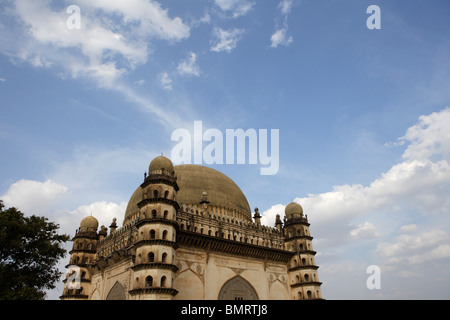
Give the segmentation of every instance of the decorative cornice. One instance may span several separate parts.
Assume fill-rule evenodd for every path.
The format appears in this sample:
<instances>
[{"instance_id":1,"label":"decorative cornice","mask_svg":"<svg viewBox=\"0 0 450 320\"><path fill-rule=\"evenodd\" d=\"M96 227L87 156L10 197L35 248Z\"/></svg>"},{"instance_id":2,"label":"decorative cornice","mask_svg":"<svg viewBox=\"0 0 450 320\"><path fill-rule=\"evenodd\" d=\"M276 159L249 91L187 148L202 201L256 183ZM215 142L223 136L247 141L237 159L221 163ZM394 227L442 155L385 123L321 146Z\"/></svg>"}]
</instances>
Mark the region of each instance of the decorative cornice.
<instances>
[{"instance_id":1,"label":"decorative cornice","mask_svg":"<svg viewBox=\"0 0 450 320\"><path fill-rule=\"evenodd\" d=\"M138 208L140 209L146 205L149 204L162 203L160 202L165 203L171 205L177 210L181 209L180 208L179 203L175 201L170 199L158 197L156 198L148 198L144 199L137 203Z\"/></svg>"},{"instance_id":2,"label":"decorative cornice","mask_svg":"<svg viewBox=\"0 0 450 320\"><path fill-rule=\"evenodd\" d=\"M285 238L285 242L291 241L297 239L302 239L311 240L312 242L313 238L314 237L303 235L294 235L294 236L287 238Z\"/></svg>"},{"instance_id":3,"label":"decorative cornice","mask_svg":"<svg viewBox=\"0 0 450 320\"><path fill-rule=\"evenodd\" d=\"M96 250L92 249L88 250L90 249L71 249L73 250L69 251L69 254L76 253L81 253L96 254L97 252Z\"/></svg>"},{"instance_id":4,"label":"decorative cornice","mask_svg":"<svg viewBox=\"0 0 450 320\"><path fill-rule=\"evenodd\" d=\"M99 235L95 232L87 231L78 231L72 239L73 242L76 239L82 239L97 240L99 239Z\"/></svg>"},{"instance_id":5,"label":"decorative cornice","mask_svg":"<svg viewBox=\"0 0 450 320\"><path fill-rule=\"evenodd\" d=\"M137 248L148 245L158 245L169 246L177 250L178 246L177 242L167 240L159 239L148 239L146 240L141 240L137 242L134 244L135 248Z\"/></svg>"},{"instance_id":6,"label":"decorative cornice","mask_svg":"<svg viewBox=\"0 0 450 320\"><path fill-rule=\"evenodd\" d=\"M151 184L166 184L172 186L177 191L179 191L179 187L177 183L175 178L167 175L161 174L150 174L145 178L144 182L140 185L142 189Z\"/></svg>"},{"instance_id":7,"label":"decorative cornice","mask_svg":"<svg viewBox=\"0 0 450 320\"><path fill-rule=\"evenodd\" d=\"M301 218L291 218L286 220L284 226L285 227L287 227L294 224L300 224L308 227L311 225L308 222L307 218L303 217L299 217Z\"/></svg>"},{"instance_id":8,"label":"decorative cornice","mask_svg":"<svg viewBox=\"0 0 450 320\"><path fill-rule=\"evenodd\" d=\"M67 299L76 299L85 300L89 298L89 296L84 294L65 294L58 297L62 300Z\"/></svg>"},{"instance_id":9,"label":"decorative cornice","mask_svg":"<svg viewBox=\"0 0 450 320\"><path fill-rule=\"evenodd\" d=\"M174 227L174 228L178 230L179 226L177 221L167 219L163 218L143 218L145 219L141 219L136 223L136 227L138 228L145 224L161 224L170 225Z\"/></svg>"},{"instance_id":10,"label":"decorative cornice","mask_svg":"<svg viewBox=\"0 0 450 320\"><path fill-rule=\"evenodd\" d=\"M180 230L177 234L177 243L181 246L188 246L210 251L214 251L243 256L270 261L279 261L287 263L291 257L296 253L279 249L277 249L246 243L206 235L184 230Z\"/></svg>"},{"instance_id":11,"label":"decorative cornice","mask_svg":"<svg viewBox=\"0 0 450 320\"><path fill-rule=\"evenodd\" d=\"M322 282L314 281L309 281L305 282L301 282L289 285L292 287L290 288L293 288L307 286L321 286Z\"/></svg>"},{"instance_id":12,"label":"decorative cornice","mask_svg":"<svg viewBox=\"0 0 450 320\"><path fill-rule=\"evenodd\" d=\"M147 263L135 264L137 265L131 267L132 270L135 271L146 269L168 269L175 273L180 269L176 266L172 264L165 263L159 262L154 262L152 263Z\"/></svg>"},{"instance_id":13,"label":"decorative cornice","mask_svg":"<svg viewBox=\"0 0 450 320\"><path fill-rule=\"evenodd\" d=\"M82 278L77 280L78 281L86 283L91 283L91 280L90 279ZM67 281L67 279L65 279L61 282L66 283Z\"/></svg>"},{"instance_id":14,"label":"decorative cornice","mask_svg":"<svg viewBox=\"0 0 450 320\"><path fill-rule=\"evenodd\" d=\"M163 287L148 287L144 288L139 288L131 290L129 292L130 295L145 294L154 294L152 293L159 294L169 294L173 296L174 296L179 293L178 292L176 289Z\"/></svg>"},{"instance_id":15,"label":"decorative cornice","mask_svg":"<svg viewBox=\"0 0 450 320\"><path fill-rule=\"evenodd\" d=\"M299 250L299 253L302 254L307 254L316 255L317 252L313 250Z\"/></svg>"},{"instance_id":16,"label":"decorative cornice","mask_svg":"<svg viewBox=\"0 0 450 320\"><path fill-rule=\"evenodd\" d=\"M320 267L319 266L313 265L300 265L302 266L298 266L288 269L288 272L292 272L294 271L306 269L311 269L316 270Z\"/></svg>"}]
</instances>

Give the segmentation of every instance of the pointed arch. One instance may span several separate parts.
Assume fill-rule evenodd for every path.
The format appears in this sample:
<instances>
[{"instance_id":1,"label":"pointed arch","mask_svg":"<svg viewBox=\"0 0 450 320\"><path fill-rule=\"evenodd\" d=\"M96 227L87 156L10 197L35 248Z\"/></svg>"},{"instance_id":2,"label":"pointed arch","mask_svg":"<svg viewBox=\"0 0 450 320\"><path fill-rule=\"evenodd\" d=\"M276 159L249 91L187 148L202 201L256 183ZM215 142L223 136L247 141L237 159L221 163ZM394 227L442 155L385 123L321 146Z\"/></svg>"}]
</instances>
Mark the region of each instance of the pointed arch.
<instances>
[{"instance_id":1,"label":"pointed arch","mask_svg":"<svg viewBox=\"0 0 450 320\"><path fill-rule=\"evenodd\" d=\"M255 290L251 284L245 279L238 275L227 281L222 287L219 293L218 300L258 300L258 296Z\"/></svg>"},{"instance_id":2,"label":"pointed arch","mask_svg":"<svg viewBox=\"0 0 450 320\"><path fill-rule=\"evenodd\" d=\"M126 300L125 291L124 287L117 281L116 282L111 289L108 294L106 298L106 300Z\"/></svg>"}]
</instances>

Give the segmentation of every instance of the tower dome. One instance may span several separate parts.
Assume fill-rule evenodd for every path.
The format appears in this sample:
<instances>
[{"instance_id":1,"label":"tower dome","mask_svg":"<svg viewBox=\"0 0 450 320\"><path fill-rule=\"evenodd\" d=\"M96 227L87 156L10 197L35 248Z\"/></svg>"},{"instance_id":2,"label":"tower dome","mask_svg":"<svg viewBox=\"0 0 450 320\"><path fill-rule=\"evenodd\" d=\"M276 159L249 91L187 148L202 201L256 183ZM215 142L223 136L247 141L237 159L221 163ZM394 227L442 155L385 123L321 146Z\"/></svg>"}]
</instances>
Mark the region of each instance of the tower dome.
<instances>
[{"instance_id":1,"label":"tower dome","mask_svg":"<svg viewBox=\"0 0 450 320\"><path fill-rule=\"evenodd\" d=\"M152 160L149 166L149 173L159 170L163 170L173 172L174 170L173 164L172 164L171 160L164 156L158 156Z\"/></svg>"},{"instance_id":2,"label":"tower dome","mask_svg":"<svg viewBox=\"0 0 450 320\"><path fill-rule=\"evenodd\" d=\"M285 209L285 215L286 217L295 216L293 217L302 216L303 214L303 209L300 204L299 204L295 202L292 202L288 204Z\"/></svg>"},{"instance_id":3,"label":"tower dome","mask_svg":"<svg viewBox=\"0 0 450 320\"><path fill-rule=\"evenodd\" d=\"M92 231L96 232L98 228L99 223L97 219L96 218L92 216L88 216L81 220L80 227L80 231Z\"/></svg>"}]
</instances>

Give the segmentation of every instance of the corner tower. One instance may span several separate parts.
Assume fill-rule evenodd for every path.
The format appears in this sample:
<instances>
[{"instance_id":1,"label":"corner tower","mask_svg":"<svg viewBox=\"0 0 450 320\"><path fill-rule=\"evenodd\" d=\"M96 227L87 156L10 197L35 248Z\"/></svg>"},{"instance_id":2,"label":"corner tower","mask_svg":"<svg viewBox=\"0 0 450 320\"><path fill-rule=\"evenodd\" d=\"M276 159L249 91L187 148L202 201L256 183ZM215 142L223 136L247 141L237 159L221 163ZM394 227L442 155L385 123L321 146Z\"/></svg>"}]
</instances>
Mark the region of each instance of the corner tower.
<instances>
[{"instance_id":1,"label":"corner tower","mask_svg":"<svg viewBox=\"0 0 450 320\"><path fill-rule=\"evenodd\" d=\"M317 271L318 267L315 262L315 252L312 247L312 241L313 237L310 236L309 227L307 216L303 214L303 209L298 203L292 202L286 206L285 210L284 225L283 231L285 240L285 248L290 251L295 252L290 261L288 267L289 281L293 295L292 299L322 299L321 289Z\"/></svg>"},{"instance_id":2,"label":"corner tower","mask_svg":"<svg viewBox=\"0 0 450 320\"><path fill-rule=\"evenodd\" d=\"M64 286L63 294L59 299L66 300L88 300L91 289L91 275L89 269L90 264L95 263L96 257L97 243L99 239L99 234L97 234L97 230L99 224L96 218L92 216L88 216L81 221L80 226L72 240L73 244L72 250L69 252L70 256L69 264L65 267L69 269L68 270L66 279L64 281L65 285Z\"/></svg>"},{"instance_id":3,"label":"corner tower","mask_svg":"<svg viewBox=\"0 0 450 320\"><path fill-rule=\"evenodd\" d=\"M139 186L142 190L142 200L136 204L139 210L137 224L137 241L135 245L135 259L133 267L133 289L129 291L130 295L139 300L146 299L152 300L165 299L172 299L178 292L174 288L175 273L178 269L175 265L176 251L177 247L176 240L176 233L178 229L178 224L176 219L179 206L175 199L178 187L172 162L164 156L159 156L150 162L148 175L144 174L144 182Z\"/></svg>"}]
</instances>

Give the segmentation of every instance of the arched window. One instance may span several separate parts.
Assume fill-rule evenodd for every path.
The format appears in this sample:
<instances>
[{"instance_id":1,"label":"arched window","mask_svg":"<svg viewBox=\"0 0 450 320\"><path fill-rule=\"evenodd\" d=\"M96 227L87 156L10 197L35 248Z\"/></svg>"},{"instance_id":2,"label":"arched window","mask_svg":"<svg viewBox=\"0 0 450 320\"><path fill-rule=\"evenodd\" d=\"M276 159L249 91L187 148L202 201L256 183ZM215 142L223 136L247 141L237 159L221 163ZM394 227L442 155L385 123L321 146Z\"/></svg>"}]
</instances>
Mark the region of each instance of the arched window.
<instances>
[{"instance_id":1,"label":"arched window","mask_svg":"<svg viewBox=\"0 0 450 320\"><path fill-rule=\"evenodd\" d=\"M150 239L155 239L156 237L156 235L155 230L151 229L153 230L150 230Z\"/></svg>"},{"instance_id":2,"label":"arched window","mask_svg":"<svg viewBox=\"0 0 450 320\"><path fill-rule=\"evenodd\" d=\"M155 256L153 252L150 252L148 255L148 260L150 263L154 262L154 258Z\"/></svg>"},{"instance_id":3,"label":"arched window","mask_svg":"<svg viewBox=\"0 0 450 320\"><path fill-rule=\"evenodd\" d=\"M165 240L167 239L167 234L168 234L167 230L164 230L162 234L162 239Z\"/></svg>"},{"instance_id":4,"label":"arched window","mask_svg":"<svg viewBox=\"0 0 450 320\"><path fill-rule=\"evenodd\" d=\"M168 217L168 212L166 209L164 212L164 218L167 219Z\"/></svg>"},{"instance_id":5,"label":"arched window","mask_svg":"<svg viewBox=\"0 0 450 320\"><path fill-rule=\"evenodd\" d=\"M154 220L157 216L157 211L156 210L152 210L152 217Z\"/></svg>"},{"instance_id":6,"label":"arched window","mask_svg":"<svg viewBox=\"0 0 450 320\"><path fill-rule=\"evenodd\" d=\"M153 191L153 196L154 198L158 198L158 191L156 190Z\"/></svg>"},{"instance_id":7,"label":"arched window","mask_svg":"<svg viewBox=\"0 0 450 320\"><path fill-rule=\"evenodd\" d=\"M304 275L304 279L307 283L309 280L309 275L307 274Z\"/></svg>"},{"instance_id":8,"label":"arched window","mask_svg":"<svg viewBox=\"0 0 450 320\"><path fill-rule=\"evenodd\" d=\"M147 276L145 282L146 286L148 287L152 287L153 285L153 278L151 276Z\"/></svg>"},{"instance_id":9,"label":"arched window","mask_svg":"<svg viewBox=\"0 0 450 320\"><path fill-rule=\"evenodd\" d=\"M164 275L161 279L160 284L161 287L165 287L166 283L166 278Z\"/></svg>"},{"instance_id":10,"label":"arched window","mask_svg":"<svg viewBox=\"0 0 450 320\"><path fill-rule=\"evenodd\" d=\"M168 198L169 194L169 192L167 189L164 194L164 198Z\"/></svg>"},{"instance_id":11,"label":"arched window","mask_svg":"<svg viewBox=\"0 0 450 320\"><path fill-rule=\"evenodd\" d=\"M167 253L163 253L162 256L162 260L160 261L165 262L166 262L167 257Z\"/></svg>"},{"instance_id":12,"label":"arched window","mask_svg":"<svg viewBox=\"0 0 450 320\"><path fill-rule=\"evenodd\" d=\"M297 274L296 276L296 283L299 283L300 282L300 278Z\"/></svg>"},{"instance_id":13,"label":"arched window","mask_svg":"<svg viewBox=\"0 0 450 320\"><path fill-rule=\"evenodd\" d=\"M306 265L306 259L304 258L302 258L302 264L305 265Z\"/></svg>"},{"instance_id":14,"label":"arched window","mask_svg":"<svg viewBox=\"0 0 450 320\"><path fill-rule=\"evenodd\" d=\"M312 298L312 295L311 291L308 290L307 293L307 298L310 299Z\"/></svg>"}]
</instances>

